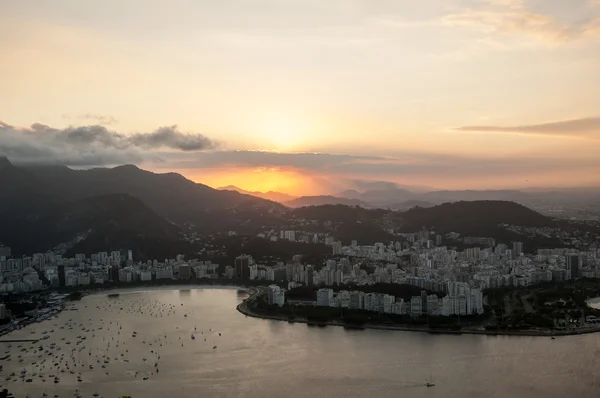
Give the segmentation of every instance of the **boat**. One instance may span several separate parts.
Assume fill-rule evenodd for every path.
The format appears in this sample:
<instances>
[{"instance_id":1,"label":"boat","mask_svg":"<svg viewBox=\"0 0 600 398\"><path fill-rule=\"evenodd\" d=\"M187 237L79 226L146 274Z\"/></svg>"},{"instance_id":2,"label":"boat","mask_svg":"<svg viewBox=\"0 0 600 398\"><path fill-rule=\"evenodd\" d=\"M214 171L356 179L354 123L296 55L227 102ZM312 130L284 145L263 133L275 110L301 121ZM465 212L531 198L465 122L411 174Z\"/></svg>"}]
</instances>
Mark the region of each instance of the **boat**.
<instances>
[{"instance_id":1,"label":"boat","mask_svg":"<svg viewBox=\"0 0 600 398\"><path fill-rule=\"evenodd\" d=\"M431 371L430 369L430 373L429 381L427 381L426 385L425 383L426 387L434 387L435 385L435 383L434 383Z\"/></svg>"},{"instance_id":2,"label":"boat","mask_svg":"<svg viewBox=\"0 0 600 398\"><path fill-rule=\"evenodd\" d=\"M121 295L118 293L111 293L107 295L109 298L119 297Z\"/></svg>"},{"instance_id":3,"label":"boat","mask_svg":"<svg viewBox=\"0 0 600 398\"><path fill-rule=\"evenodd\" d=\"M195 336L193 335L191 335L191 339L194 340L195 340Z\"/></svg>"}]
</instances>

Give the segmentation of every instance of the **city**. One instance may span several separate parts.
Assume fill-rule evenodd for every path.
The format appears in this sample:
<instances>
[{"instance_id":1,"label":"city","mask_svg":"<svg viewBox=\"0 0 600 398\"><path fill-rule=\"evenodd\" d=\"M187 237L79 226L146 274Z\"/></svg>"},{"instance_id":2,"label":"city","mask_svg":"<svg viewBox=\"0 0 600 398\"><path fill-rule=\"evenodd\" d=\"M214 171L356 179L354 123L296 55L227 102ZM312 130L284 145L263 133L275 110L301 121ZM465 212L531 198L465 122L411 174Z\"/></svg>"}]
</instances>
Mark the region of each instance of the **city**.
<instances>
[{"instance_id":1,"label":"city","mask_svg":"<svg viewBox=\"0 0 600 398\"><path fill-rule=\"evenodd\" d=\"M596 398L600 397L600 203L600 0L233 0L222 1L106 0L0 1L0 389L0 398L163 398L167 397L372 398Z\"/></svg>"},{"instance_id":2,"label":"city","mask_svg":"<svg viewBox=\"0 0 600 398\"><path fill-rule=\"evenodd\" d=\"M399 241L360 246L355 239L347 247L327 235L313 235L312 242L317 244L321 238L332 253L320 263L304 263L302 254L273 265L260 264L251 255L239 255L231 265L204 260L187 259L182 254L167 260L136 261L131 250L94 253L90 255L78 254L70 258L50 252L13 258L9 247L0 247L1 292L17 294L55 289L71 289L90 290L135 284L237 283L241 285L267 286L268 304L335 308L407 316L411 318L484 315L484 306L490 311L491 300L486 293L500 289L524 289L546 283L568 283L578 279L600 280L600 260L596 244L590 244L587 251L570 248L538 249L536 254L527 254L522 242L498 243L490 238L464 238L466 242L488 247L471 247L460 251L446 247L443 242L457 237L455 232L443 235L424 230L411 234L402 234ZM384 292L368 291L370 287L381 288L387 286L411 286L420 293L400 298ZM304 231L283 230L277 235L259 234L260 239L294 241L297 235L308 241L308 236ZM503 317L511 318L511 303L507 301L494 308ZM595 323L595 316L581 313L576 326L583 327ZM556 329L558 324L574 317L570 311L564 311L554 319ZM312 294L296 298L294 292L312 288Z\"/></svg>"}]
</instances>

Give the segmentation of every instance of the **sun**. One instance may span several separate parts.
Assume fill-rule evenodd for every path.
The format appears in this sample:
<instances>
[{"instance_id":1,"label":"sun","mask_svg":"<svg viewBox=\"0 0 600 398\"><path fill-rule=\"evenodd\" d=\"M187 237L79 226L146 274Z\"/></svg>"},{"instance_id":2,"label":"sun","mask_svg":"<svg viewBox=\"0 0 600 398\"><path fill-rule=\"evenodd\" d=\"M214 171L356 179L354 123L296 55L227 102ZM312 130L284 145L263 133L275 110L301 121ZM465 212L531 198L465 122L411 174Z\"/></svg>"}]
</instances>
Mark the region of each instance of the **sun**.
<instances>
[{"instance_id":1,"label":"sun","mask_svg":"<svg viewBox=\"0 0 600 398\"><path fill-rule=\"evenodd\" d=\"M272 147L271 149L279 151L290 151L296 149L301 141L302 135L302 129L298 123L282 118L273 118L260 126L259 131L260 135L263 136L267 144Z\"/></svg>"}]
</instances>

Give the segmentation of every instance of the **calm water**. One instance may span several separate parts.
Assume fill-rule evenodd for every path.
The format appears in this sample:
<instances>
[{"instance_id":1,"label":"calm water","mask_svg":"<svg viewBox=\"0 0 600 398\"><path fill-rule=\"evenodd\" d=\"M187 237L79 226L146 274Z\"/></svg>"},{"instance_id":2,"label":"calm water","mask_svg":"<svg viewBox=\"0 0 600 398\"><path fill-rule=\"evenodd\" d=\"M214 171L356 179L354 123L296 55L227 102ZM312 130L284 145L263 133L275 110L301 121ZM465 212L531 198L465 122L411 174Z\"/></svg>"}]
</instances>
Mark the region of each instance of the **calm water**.
<instances>
[{"instance_id":1,"label":"calm water","mask_svg":"<svg viewBox=\"0 0 600 398\"><path fill-rule=\"evenodd\" d=\"M304 325L248 318L236 311L235 306L246 296L233 289L199 289L189 291L161 290L121 293L120 298L108 298L106 294L91 295L74 305L79 311L65 311L56 318L15 332L6 338L38 336L45 330L55 329L50 338L34 345L0 344L0 351L11 351L11 361L3 361L2 383L20 398L28 393L33 397L58 394L62 397L72 397L77 387L85 398L96 392L105 397L116 397L126 394L135 397L302 397L490 397L600 397L600 334L568 337L550 338L433 335L418 333L367 330L350 332L338 327L315 328ZM41 344L47 346L54 341L62 350L54 351L60 363L57 369L48 359L42 366L37 348ZM22 369L38 373L30 384L19 380L3 381L12 370L18 374ZM60 383L54 384L47 374L55 374L67 362L76 374L60 373ZM437 386L430 388L422 386L431 373ZM104 370L98 362L104 356L111 358ZM85 335L87 339L76 345L78 335ZM73 330L59 328L65 324L74 325ZM22 355L23 362L18 362L17 355ZM76 381L80 372L82 381Z\"/></svg>"}]
</instances>

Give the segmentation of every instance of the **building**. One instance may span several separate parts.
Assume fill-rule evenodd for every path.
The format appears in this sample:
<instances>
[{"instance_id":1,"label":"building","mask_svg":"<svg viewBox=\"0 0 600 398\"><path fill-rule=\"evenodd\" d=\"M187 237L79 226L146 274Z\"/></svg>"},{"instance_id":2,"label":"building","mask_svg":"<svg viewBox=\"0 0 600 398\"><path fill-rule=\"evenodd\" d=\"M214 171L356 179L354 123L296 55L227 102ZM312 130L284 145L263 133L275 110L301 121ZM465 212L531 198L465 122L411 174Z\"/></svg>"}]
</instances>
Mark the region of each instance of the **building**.
<instances>
[{"instance_id":1,"label":"building","mask_svg":"<svg viewBox=\"0 0 600 398\"><path fill-rule=\"evenodd\" d=\"M364 293L361 291L351 291L349 294L349 308L352 309L363 309L364 307Z\"/></svg>"},{"instance_id":2,"label":"building","mask_svg":"<svg viewBox=\"0 0 600 398\"><path fill-rule=\"evenodd\" d=\"M235 278L243 280L248 280L250 275L249 269L250 263L250 256L246 255L239 255L235 260Z\"/></svg>"},{"instance_id":3,"label":"building","mask_svg":"<svg viewBox=\"0 0 600 398\"><path fill-rule=\"evenodd\" d=\"M336 241L332 246L332 254L335 255L341 255L342 253L342 242L338 241Z\"/></svg>"},{"instance_id":4,"label":"building","mask_svg":"<svg viewBox=\"0 0 600 398\"><path fill-rule=\"evenodd\" d=\"M4 258L5 259L9 259L7 258L11 257L11 248L6 246L0 246L0 260Z\"/></svg>"},{"instance_id":5,"label":"building","mask_svg":"<svg viewBox=\"0 0 600 398\"><path fill-rule=\"evenodd\" d=\"M58 269L58 274L59 286L61 287L65 287L66 285L66 274L65 267L64 265L60 265L56 268Z\"/></svg>"},{"instance_id":6,"label":"building","mask_svg":"<svg viewBox=\"0 0 600 398\"><path fill-rule=\"evenodd\" d=\"M183 264L179 266L179 279L182 280L187 280L191 279L191 267L187 264Z\"/></svg>"},{"instance_id":7,"label":"building","mask_svg":"<svg viewBox=\"0 0 600 398\"><path fill-rule=\"evenodd\" d=\"M512 253L512 258L515 259L519 258L520 256L523 252L523 243L521 242L513 242L512 245L513 246Z\"/></svg>"},{"instance_id":8,"label":"building","mask_svg":"<svg viewBox=\"0 0 600 398\"><path fill-rule=\"evenodd\" d=\"M422 314L423 305L422 302L422 297L420 296L413 296L410 301L410 316L413 317L420 317Z\"/></svg>"},{"instance_id":9,"label":"building","mask_svg":"<svg viewBox=\"0 0 600 398\"><path fill-rule=\"evenodd\" d=\"M109 280L113 282L118 282L119 280L119 267L117 266L110 266L109 276Z\"/></svg>"},{"instance_id":10,"label":"building","mask_svg":"<svg viewBox=\"0 0 600 398\"><path fill-rule=\"evenodd\" d=\"M317 306L323 306L328 307L333 297L333 291L332 289L322 288L317 291Z\"/></svg>"},{"instance_id":11,"label":"building","mask_svg":"<svg viewBox=\"0 0 600 398\"><path fill-rule=\"evenodd\" d=\"M270 305L274 305L283 306L285 302L285 291L277 285L271 285L269 286L268 287L268 302Z\"/></svg>"},{"instance_id":12,"label":"building","mask_svg":"<svg viewBox=\"0 0 600 398\"><path fill-rule=\"evenodd\" d=\"M3 319L7 317L7 312L5 304L1 303L3 304L0 304L0 319Z\"/></svg>"},{"instance_id":13,"label":"building","mask_svg":"<svg viewBox=\"0 0 600 398\"><path fill-rule=\"evenodd\" d=\"M580 259L578 254L569 254L567 255L566 256L566 267L567 271L570 271L571 277L572 278L576 278L580 276Z\"/></svg>"},{"instance_id":14,"label":"building","mask_svg":"<svg viewBox=\"0 0 600 398\"><path fill-rule=\"evenodd\" d=\"M307 265L305 271L305 282L307 286L313 286L314 280L314 269L312 265Z\"/></svg>"}]
</instances>

